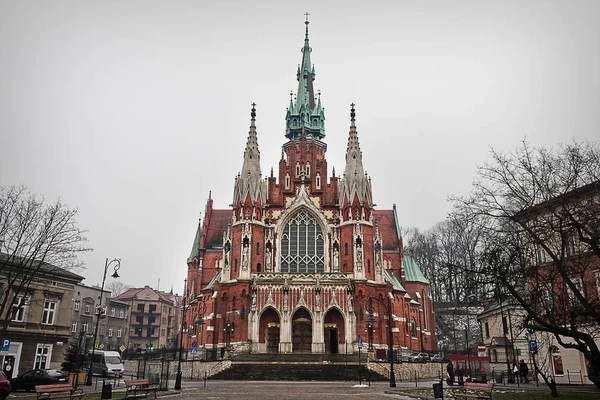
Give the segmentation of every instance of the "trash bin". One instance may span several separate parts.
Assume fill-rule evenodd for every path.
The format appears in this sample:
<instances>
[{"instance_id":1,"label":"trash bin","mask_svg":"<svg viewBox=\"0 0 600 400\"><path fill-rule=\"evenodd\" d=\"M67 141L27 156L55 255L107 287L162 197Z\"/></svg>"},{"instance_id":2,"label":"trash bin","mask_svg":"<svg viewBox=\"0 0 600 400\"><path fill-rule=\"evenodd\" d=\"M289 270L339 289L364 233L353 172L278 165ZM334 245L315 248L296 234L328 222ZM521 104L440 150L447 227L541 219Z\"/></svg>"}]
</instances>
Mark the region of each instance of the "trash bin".
<instances>
[{"instance_id":1,"label":"trash bin","mask_svg":"<svg viewBox=\"0 0 600 400\"><path fill-rule=\"evenodd\" d=\"M441 383L434 383L433 386L433 390L434 398L437 399L443 399L443 384Z\"/></svg>"},{"instance_id":2,"label":"trash bin","mask_svg":"<svg viewBox=\"0 0 600 400\"><path fill-rule=\"evenodd\" d=\"M102 388L101 399L112 399L112 384L109 382L111 381L103 380Z\"/></svg>"}]
</instances>

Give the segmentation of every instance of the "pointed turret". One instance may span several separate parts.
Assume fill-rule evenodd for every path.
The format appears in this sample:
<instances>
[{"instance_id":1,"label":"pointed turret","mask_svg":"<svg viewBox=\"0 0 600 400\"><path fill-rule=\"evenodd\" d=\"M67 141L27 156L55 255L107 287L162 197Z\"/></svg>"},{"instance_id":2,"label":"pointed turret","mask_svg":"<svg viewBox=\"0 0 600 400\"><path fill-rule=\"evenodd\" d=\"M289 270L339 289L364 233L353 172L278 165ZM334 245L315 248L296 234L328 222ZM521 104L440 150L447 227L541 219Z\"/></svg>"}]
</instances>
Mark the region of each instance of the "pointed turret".
<instances>
[{"instance_id":1,"label":"pointed turret","mask_svg":"<svg viewBox=\"0 0 600 400\"><path fill-rule=\"evenodd\" d=\"M308 28L309 24L307 12L305 26L306 24L304 45L302 49L302 61L297 70L298 89L296 94L295 103L290 102L286 116L286 137L290 139L300 137L303 128L306 128L306 135L321 139L325 136L324 122L325 118L321 106L315 104L315 95L313 85L315 78L315 70L310 58L311 49L309 43L309 33Z\"/></svg>"},{"instance_id":2,"label":"pointed turret","mask_svg":"<svg viewBox=\"0 0 600 400\"><path fill-rule=\"evenodd\" d=\"M263 203L266 189L261 175L260 162L260 152L258 148L258 144L256 126L256 104L253 102L251 113L251 123L248 135L246 146L244 153L244 159L241 173L236 179L234 190L233 204L242 206L246 205L248 199L253 207L258 202Z\"/></svg>"},{"instance_id":3,"label":"pointed turret","mask_svg":"<svg viewBox=\"0 0 600 400\"><path fill-rule=\"evenodd\" d=\"M362 160L362 154L359 143L355 119L355 107L354 102L351 106L351 121L346 154L346 163L344 177L341 181L339 188L339 197L342 201L343 207L348 207L352 213L349 218L353 219L364 218L363 215L369 215L369 209L372 205L372 193L370 180L364 170ZM359 211L357 216L357 206L366 208Z\"/></svg>"}]
</instances>

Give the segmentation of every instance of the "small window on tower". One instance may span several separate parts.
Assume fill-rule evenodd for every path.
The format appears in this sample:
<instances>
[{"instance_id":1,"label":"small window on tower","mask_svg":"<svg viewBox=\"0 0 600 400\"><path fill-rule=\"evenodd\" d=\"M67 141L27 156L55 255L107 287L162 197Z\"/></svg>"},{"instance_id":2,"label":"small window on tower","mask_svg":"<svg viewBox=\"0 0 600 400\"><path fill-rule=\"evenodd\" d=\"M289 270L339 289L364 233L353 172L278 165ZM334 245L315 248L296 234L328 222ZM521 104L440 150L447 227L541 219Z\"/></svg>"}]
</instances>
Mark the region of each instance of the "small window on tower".
<instances>
[{"instance_id":1,"label":"small window on tower","mask_svg":"<svg viewBox=\"0 0 600 400\"><path fill-rule=\"evenodd\" d=\"M290 177L289 173L286 173L285 178L285 189L290 189Z\"/></svg>"},{"instance_id":2,"label":"small window on tower","mask_svg":"<svg viewBox=\"0 0 600 400\"><path fill-rule=\"evenodd\" d=\"M306 164L306 176L309 177L310 177L310 164L308 161Z\"/></svg>"},{"instance_id":3,"label":"small window on tower","mask_svg":"<svg viewBox=\"0 0 600 400\"><path fill-rule=\"evenodd\" d=\"M301 168L299 162L297 162L296 165L296 177L299 177L301 173Z\"/></svg>"},{"instance_id":4,"label":"small window on tower","mask_svg":"<svg viewBox=\"0 0 600 400\"><path fill-rule=\"evenodd\" d=\"M346 242L345 247L345 254L347 257L348 253L348 245Z\"/></svg>"},{"instance_id":5,"label":"small window on tower","mask_svg":"<svg viewBox=\"0 0 600 400\"><path fill-rule=\"evenodd\" d=\"M321 189L321 180L320 173L317 173L316 176L315 180L316 182L316 189L319 190Z\"/></svg>"},{"instance_id":6,"label":"small window on tower","mask_svg":"<svg viewBox=\"0 0 600 400\"><path fill-rule=\"evenodd\" d=\"M258 243L256 243L256 254L259 255L260 249L260 244Z\"/></svg>"}]
</instances>

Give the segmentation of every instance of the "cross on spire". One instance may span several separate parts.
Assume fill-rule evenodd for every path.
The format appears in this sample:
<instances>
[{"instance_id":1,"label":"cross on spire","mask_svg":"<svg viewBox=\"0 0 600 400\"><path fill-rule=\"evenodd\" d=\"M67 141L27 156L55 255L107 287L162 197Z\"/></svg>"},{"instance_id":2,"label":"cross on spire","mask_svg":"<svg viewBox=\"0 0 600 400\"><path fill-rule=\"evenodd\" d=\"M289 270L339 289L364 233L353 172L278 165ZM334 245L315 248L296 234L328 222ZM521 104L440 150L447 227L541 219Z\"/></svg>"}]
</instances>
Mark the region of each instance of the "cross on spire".
<instances>
[{"instance_id":1,"label":"cross on spire","mask_svg":"<svg viewBox=\"0 0 600 400\"><path fill-rule=\"evenodd\" d=\"M309 23L309 17L311 15L307 12L303 15L305 15L306 19L305 23Z\"/></svg>"}]
</instances>

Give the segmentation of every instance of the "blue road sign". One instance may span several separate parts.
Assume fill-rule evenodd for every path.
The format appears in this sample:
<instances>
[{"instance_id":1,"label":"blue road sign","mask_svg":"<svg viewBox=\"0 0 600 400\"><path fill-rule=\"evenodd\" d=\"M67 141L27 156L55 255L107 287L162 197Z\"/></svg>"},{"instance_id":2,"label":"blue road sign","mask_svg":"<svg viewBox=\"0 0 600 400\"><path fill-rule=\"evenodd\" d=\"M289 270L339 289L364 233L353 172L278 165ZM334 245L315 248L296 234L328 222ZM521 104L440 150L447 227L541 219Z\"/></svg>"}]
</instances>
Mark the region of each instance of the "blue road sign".
<instances>
[{"instance_id":1,"label":"blue road sign","mask_svg":"<svg viewBox=\"0 0 600 400\"><path fill-rule=\"evenodd\" d=\"M194 340L191 345L192 345L192 348L197 348L197 342L198 341Z\"/></svg>"},{"instance_id":2,"label":"blue road sign","mask_svg":"<svg viewBox=\"0 0 600 400\"><path fill-rule=\"evenodd\" d=\"M538 349L537 346L537 341L535 340L529 340L529 350L530 354L537 354Z\"/></svg>"},{"instance_id":3,"label":"blue road sign","mask_svg":"<svg viewBox=\"0 0 600 400\"><path fill-rule=\"evenodd\" d=\"M363 348L363 342L361 338L359 336L358 341L358 348L361 349Z\"/></svg>"},{"instance_id":4,"label":"blue road sign","mask_svg":"<svg viewBox=\"0 0 600 400\"><path fill-rule=\"evenodd\" d=\"M1 340L0 351L9 351L10 346L10 342L11 342L9 338L2 338Z\"/></svg>"},{"instance_id":5,"label":"blue road sign","mask_svg":"<svg viewBox=\"0 0 600 400\"><path fill-rule=\"evenodd\" d=\"M198 353L198 349L197 347L193 347L191 350L191 354L194 355L196 355Z\"/></svg>"}]
</instances>

